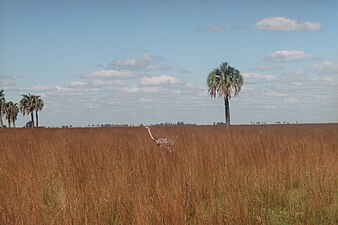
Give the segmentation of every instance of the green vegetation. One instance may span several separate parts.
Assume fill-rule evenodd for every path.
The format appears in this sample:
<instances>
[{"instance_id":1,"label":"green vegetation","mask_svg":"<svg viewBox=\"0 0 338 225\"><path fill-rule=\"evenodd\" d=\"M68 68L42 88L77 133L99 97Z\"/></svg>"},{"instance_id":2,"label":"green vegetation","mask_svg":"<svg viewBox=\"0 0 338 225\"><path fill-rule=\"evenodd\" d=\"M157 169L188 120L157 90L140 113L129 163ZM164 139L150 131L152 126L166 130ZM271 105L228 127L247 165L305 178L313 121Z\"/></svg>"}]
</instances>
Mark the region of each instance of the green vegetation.
<instances>
[{"instance_id":1,"label":"green vegetation","mask_svg":"<svg viewBox=\"0 0 338 225\"><path fill-rule=\"evenodd\" d=\"M17 116L19 111L19 109L17 105L17 103L13 103L11 100L10 102L6 102L3 109L4 111L5 116L8 122L9 129L11 127L11 123L12 123L14 128L15 128L15 121L17 120Z\"/></svg>"},{"instance_id":2,"label":"green vegetation","mask_svg":"<svg viewBox=\"0 0 338 225\"><path fill-rule=\"evenodd\" d=\"M229 101L232 96L237 96L239 93L244 82L243 76L240 73L240 71L233 67L232 67L225 62L220 65L220 68L215 69L209 73L207 80L208 92L211 97L216 97L217 92L220 97L224 97L225 111L225 121L227 126L230 127L230 112Z\"/></svg>"},{"instance_id":3,"label":"green vegetation","mask_svg":"<svg viewBox=\"0 0 338 225\"><path fill-rule=\"evenodd\" d=\"M3 121L2 119L5 115L8 122L8 127L10 128L12 123L14 128L15 126L15 121L17 120L17 116L19 112L19 108L23 116L31 114L31 127L34 128L34 117L33 113L35 110L36 122L36 127L38 127L38 112L42 110L44 106L44 103L40 96L36 95L31 95L30 93L27 95L22 95L22 98L19 103L19 107L17 106L18 104L11 101L7 102L6 101L5 97L4 90L1 90L0 93L0 127L3 128Z\"/></svg>"}]
</instances>

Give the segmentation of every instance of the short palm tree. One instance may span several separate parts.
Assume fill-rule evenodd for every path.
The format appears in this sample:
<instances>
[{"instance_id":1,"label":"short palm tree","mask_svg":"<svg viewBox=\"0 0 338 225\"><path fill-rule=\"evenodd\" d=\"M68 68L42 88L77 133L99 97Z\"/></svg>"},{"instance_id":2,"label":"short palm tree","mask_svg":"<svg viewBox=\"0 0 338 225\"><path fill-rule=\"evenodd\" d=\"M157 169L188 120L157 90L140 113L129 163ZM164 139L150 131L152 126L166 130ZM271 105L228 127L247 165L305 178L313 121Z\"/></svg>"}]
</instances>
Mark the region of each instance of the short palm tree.
<instances>
[{"instance_id":1,"label":"short palm tree","mask_svg":"<svg viewBox=\"0 0 338 225\"><path fill-rule=\"evenodd\" d=\"M4 111L5 99L4 90L0 90L0 128L4 127L3 126L3 122L2 118L4 115Z\"/></svg>"},{"instance_id":2,"label":"short palm tree","mask_svg":"<svg viewBox=\"0 0 338 225\"><path fill-rule=\"evenodd\" d=\"M31 114L31 127L34 128L34 117L33 113L35 109L35 96L28 93L28 95L22 95L22 99L20 100L19 105L20 110L23 114L24 116L27 115Z\"/></svg>"},{"instance_id":3,"label":"short palm tree","mask_svg":"<svg viewBox=\"0 0 338 225\"><path fill-rule=\"evenodd\" d=\"M16 121L19 110L17 103L13 103L12 101L5 103L4 108L5 116L8 121L8 125L9 129L11 127L11 123L13 123L13 127L15 128L15 121Z\"/></svg>"},{"instance_id":4,"label":"short palm tree","mask_svg":"<svg viewBox=\"0 0 338 225\"><path fill-rule=\"evenodd\" d=\"M36 121L36 125L37 129L39 127L38 124L38 112L42 110L44 106L44 102L43 101L40 97L41 96L34 96L35 98L35 105Z\"/></svg>"},{"instance_id":5,"label":"short palm tree","mask_svg":"<svg viewBox=\"0 0 338 225\"><path fill-rule=\"evenodd\" d=\"M207 80L208 89L208 93L211 97L215 97L218 92L219 97L223 97L225 106L225 119L227 127L231 126L230 125L230 114L229 101L232 96L237 96L240 91L242 86L244 82L243 76L241 75L240 71L235 68L228 65L229 64L225 62L220 64L220 68L215 69L209 73Z\"/></svg>"}]
</instances>

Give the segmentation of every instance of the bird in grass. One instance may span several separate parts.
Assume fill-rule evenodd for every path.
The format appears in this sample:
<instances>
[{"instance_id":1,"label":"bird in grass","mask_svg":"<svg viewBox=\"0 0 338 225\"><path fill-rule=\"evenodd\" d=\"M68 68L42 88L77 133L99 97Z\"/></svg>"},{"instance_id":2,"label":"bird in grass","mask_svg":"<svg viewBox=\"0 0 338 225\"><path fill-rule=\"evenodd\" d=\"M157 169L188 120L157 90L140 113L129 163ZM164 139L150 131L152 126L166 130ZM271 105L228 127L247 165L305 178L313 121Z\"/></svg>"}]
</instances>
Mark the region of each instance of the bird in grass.
<instances>
[{"instance_id":1,"label":"bird in grass","mask_svg":"<svg viewBox=\"0 0 338 225\"><path fill-rule=\"evenodd\" d=\"M150 127L145 127L148 131L149 135L151 138L158 146L168 148L171 153L171 147L175 146L174 145L174 142L170 139L166 137L164 138L154 138L151 132Z\"/></svg>"}]
</instances>

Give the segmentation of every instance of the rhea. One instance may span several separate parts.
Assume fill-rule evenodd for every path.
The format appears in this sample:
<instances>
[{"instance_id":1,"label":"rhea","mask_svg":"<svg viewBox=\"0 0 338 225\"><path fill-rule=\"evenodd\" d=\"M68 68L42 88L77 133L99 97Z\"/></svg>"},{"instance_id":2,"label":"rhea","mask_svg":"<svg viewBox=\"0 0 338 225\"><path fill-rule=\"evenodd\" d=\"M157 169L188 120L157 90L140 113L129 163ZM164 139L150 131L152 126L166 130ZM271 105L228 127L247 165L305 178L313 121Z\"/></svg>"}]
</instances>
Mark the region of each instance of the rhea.
<instances>
[{"instance_id":1,"label":"rhea","mask_svg":"<svg viewBox=\"0 0 338 225\"><path fill-rule=\"evenodd\" d=\"M170 139L165 137L166 138L157 138L155 139L152 134L150 128L151 127L145 127L148 131L149 134L151 138L157 145L161 147L165 147L169 149L171 152L171 147L174 146L174 142Z\"/></svg>"}]
</instances>

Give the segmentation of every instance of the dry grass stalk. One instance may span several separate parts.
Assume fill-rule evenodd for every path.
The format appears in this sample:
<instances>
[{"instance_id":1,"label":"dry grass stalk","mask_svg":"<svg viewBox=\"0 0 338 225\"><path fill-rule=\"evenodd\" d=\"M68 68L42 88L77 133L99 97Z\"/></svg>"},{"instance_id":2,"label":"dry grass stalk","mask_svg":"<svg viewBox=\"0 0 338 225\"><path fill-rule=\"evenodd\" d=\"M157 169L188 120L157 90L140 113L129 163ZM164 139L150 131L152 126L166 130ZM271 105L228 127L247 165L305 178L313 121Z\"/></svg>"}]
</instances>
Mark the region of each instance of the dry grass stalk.
<instances>
[{"instance_id":1,"label":"dry grass stalk","mask_svg":"<svg viewBox=\"0 0 338 225\"><path fill-rule=\"evenodd\" d=\"M338 125L326 125L245 126L235 126L230 129L209 126L195 127L153 127L154 132L159 135L172 137L175 142L175 152L161 151L149 138L144 128L71 129L26 129L0 130L0 224L337 224L338 156Z\"/></svg>"}]
</instances>

